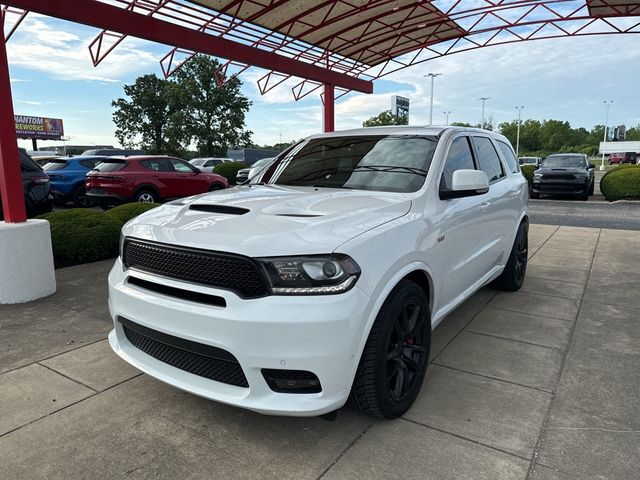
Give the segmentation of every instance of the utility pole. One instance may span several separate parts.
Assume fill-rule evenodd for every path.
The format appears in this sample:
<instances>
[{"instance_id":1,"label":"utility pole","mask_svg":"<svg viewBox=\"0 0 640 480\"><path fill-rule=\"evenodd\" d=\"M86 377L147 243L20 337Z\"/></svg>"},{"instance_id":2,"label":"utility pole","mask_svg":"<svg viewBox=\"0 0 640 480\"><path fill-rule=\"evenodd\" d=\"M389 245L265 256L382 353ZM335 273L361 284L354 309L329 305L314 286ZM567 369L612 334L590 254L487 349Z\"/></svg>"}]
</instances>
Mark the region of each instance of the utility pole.
<instances>
[{"instance_id":1,"label":"utility pole","mask_svg":"<svg viewBox=\"0 0 640 480\"><path fill-rule=\"evenodd\" d=\"M451 113L451 111L444 111L445 119L445 125L449 126L449 116Z\"/></svg>"},{"instance_id":2,"label":"utility pole","mask_svg":"<svg viewBox=\"0 0 640 480\"><path fill-rule=\"evenodd\" d=\"M483 129L484 129L485 119L485 104L486 100L490 99L492 97L482 97L477 100L483 101L482 102L482 113L481 117L482 119L480 128Z\"/></svg>"},{"instance_id":3,"label":"utility pole","mask_svg":"<svg viewBox=\"0 0 640 480\"><path fill-rule=\"evenodd\" d=\"M605 150L607 140L609 111L610 105L614 102L612 101L603 101L603 102L606 107L606 116L604 133L603 144L603 150L601 162L601 167L598 169L602 171L606 169L604 164L605 158L604 148Z\"/></svg>"},{"instance_id":4,"label":"utility pole","mask_svg":"<svg viewBox=\"0 0 640 480\"><path fill-rule=\"evenodd\" d=\"M525 106L517 106L515 107L518 112L517 134L516 149L516 158L518 158L519 154L520 135L521 121L521 112L524 107Z\"/></svg>"},{"instance_id":5,"label":"utility pole","mask_svg":"<svg viewBox=\"0 0 640 480\"><path fill-rule=\"evenodd\" d=\"M443 74L437 73L427 73L429 74L423 76L424 78L429 77L431 78L431 85L430 104L429 121L429 125L433 125L433 109L434 87L434 78Z\"/></svg>"}]
</instances>

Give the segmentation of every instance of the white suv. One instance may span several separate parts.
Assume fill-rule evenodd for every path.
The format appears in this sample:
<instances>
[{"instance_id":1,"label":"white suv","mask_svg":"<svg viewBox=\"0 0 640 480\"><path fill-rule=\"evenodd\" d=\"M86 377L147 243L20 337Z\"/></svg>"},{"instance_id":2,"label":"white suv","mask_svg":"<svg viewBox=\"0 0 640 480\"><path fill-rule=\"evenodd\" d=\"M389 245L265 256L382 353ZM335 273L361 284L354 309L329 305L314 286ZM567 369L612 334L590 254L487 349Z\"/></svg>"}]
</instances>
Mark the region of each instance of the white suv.
<instances>
[{"instance_id":1,"label":"white suv","mask_svg":"<svg viewBox=\"0 0 640 480\"><path fill-rule=\"evenodd\" d=\"M396 418L409 409L419 392L428 363L432 328L475 291L492 281L505 290L517 290L523 282L527 263L528 189L507 138L489 131L448 127L385 127L353 130L313 136L282 153L256 183L175 201L139 216L124 226L120 256L109 276L109 304L115 327L108 337L113 351L137 368L169 384L207 398L268 414L311 416L333 412L350 399L359 410L377 417Z\"/></svg>"}]
</instances>

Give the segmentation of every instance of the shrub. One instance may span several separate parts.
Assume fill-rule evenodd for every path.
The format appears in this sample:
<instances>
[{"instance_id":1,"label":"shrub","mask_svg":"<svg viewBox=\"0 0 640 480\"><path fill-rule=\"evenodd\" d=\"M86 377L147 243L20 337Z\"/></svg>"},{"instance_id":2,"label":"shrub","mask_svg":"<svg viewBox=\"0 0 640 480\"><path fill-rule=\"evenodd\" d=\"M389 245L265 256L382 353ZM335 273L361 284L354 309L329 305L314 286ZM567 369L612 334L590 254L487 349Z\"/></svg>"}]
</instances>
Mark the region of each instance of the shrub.
<instances>
[{"instance_id":1,"label":"shrub","mask_svg":"<svg viewBox=\"0 0 640 480\"><path fill-rule=\"evenodd\" d=\"M96 261L114 257L118 254L121 225L117 219L92 209L82 209L81 208L49 213L36 217L49 221L51 228L51 234L54 257L58 266Z\"/></svg>"},{"instance_id":2,"label":"shrub","mask_svg":"<svg viewBox=\"0 0 640 480\"><path fill-rule=\"evenodd\" d=\"M225 162L217 165L214 169L214 173L222 176L226 178L230 185L235 185L237 172L241 169L248 168L248 166L241 162Z\"/></svg>"},{"instance_id":3,"label":"shrub","mask_svg":"<svg viewBox=\"0 0 640 480\"><path fill-rule=\"evenodd\" d=\"M620 166L608 171L602 178L600 182L600 189L605 198L609 201L613 201L621 199L640 199L640 165L627 165Z\"/></svg>"},{"instance_id":4,"label":"shrub","mask_svg":"<svg viewBox=\"0 0 640 480\"><path fill-rule=\"evenodd\" d=\"M533 177L533 172L538 168L534 165L521 165L521 170L523 175L527 180L530 186L532 185Z\"/></svg>"},{"instance_id":5,"label":"shrub","mask_svg":"<svg viewBox=\"0 0 640 480\"><path fill-rule=\"evenodd\" d=\"M103 213L106 216L117 220L121 227L131 219L147 211L160 206L158 203L137 203L132 203L124 204L113 208Z\"/></svg>"}]
</instances>

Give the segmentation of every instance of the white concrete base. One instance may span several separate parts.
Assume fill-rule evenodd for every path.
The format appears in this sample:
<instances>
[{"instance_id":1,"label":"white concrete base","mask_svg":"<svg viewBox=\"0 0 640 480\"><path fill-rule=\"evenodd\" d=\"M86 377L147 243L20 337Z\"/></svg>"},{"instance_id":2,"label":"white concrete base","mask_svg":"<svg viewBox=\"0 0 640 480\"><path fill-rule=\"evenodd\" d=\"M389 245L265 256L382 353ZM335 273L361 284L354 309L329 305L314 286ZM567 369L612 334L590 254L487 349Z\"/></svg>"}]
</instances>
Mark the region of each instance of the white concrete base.
<instances>
[{"instance_id":1,"label":"white concrete base","mask_svg":"<svg viewBox=\"0 0 640 480\"><path fill-rule=\"evenodd\" d=\"M43 220L30 220L22 223L10 223L0 222L0 304L8 304L23 303L53 294L56 290L56 284L50 230L49 222Z\"/></svg>"}]
</instances>

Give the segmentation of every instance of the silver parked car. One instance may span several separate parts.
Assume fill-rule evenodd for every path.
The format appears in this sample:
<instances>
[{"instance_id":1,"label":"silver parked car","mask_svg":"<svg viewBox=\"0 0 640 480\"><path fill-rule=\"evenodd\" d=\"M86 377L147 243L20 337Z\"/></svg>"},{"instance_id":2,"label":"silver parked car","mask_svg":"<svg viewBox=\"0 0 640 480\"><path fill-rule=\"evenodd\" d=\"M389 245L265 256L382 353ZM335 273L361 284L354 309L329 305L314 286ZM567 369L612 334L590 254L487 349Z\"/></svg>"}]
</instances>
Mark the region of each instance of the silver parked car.
<instances>
[{"instance_id":1,"label":"silver parked car","mask_svg":"<svg viewBox=\"0 0 640 480\"><path fill-rule=\"evenodd\" d=\"M196 158L189 161L189 163L204 172L213 173L213 169L218 165L222 163L228 162L232 162L233 160L229 158L206 157L204 158Z\"/></svg>"}]
</instances>

